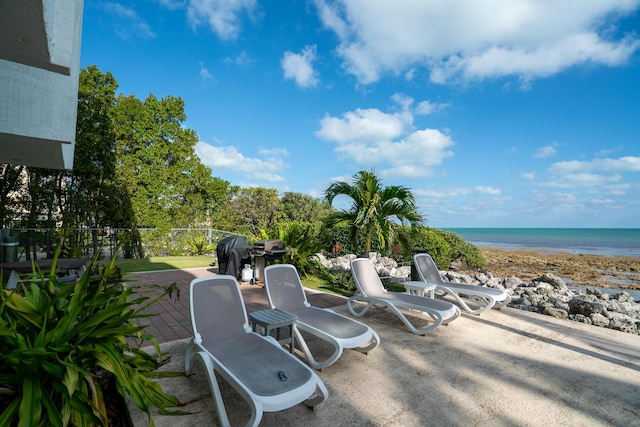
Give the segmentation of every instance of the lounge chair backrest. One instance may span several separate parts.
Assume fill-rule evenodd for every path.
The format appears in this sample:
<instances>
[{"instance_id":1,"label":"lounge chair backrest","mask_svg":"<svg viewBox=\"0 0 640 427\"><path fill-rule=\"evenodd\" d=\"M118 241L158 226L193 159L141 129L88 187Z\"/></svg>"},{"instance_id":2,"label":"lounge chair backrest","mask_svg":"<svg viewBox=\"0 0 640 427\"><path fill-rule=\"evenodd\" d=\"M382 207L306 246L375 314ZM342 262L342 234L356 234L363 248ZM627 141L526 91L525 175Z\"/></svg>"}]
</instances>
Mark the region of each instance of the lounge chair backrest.
<instances>
[{"instance_id":1,"label":"lounge chair backrest","mask_svg":"<svg viewBox=\"0 0 640 427\"><path fill-rule=\"evenodd\" d=\"M441 276L438 268L432 257L429 254L423 253L414 255L414 260L415 266L417 270L423 281L436 284L445 283Z\"/></svg>"},{"instance_id":2,"label":"lounge chair backrest","mask_svg":"<svg viewBox=\"0 0 640 427\"><path fill-rule=\"evenodd\" d=\"M265 284L271 305L285 311L295 312L294 311L305 308L307 300L301 281L296 269L293 265L285 264L278 264L269 266L264 270Z\"/></svg>"},{"instance_id":3,"label":"lounge chair backrest","mask_svg":"<svg viewBox=\"0 0 640 427\"><path fill-rule=\"evenodd\" d=\"M358 258L351 260L351 267L354 278L359 291L364 295L369 297L382 296L386 293L386 291L371 261L367 258Z\"/></svg>"},{"instance_id":4,"label":"lounge chair backrest","mask_svg":"<svg viewBox=\"0 0 640 427\"><path fill-rule=\"evenodd\" d=\"M194 335L200 334L204 343L214 343L229 337L244 333L248 330L248 321L244 304L237 281L234 276L224 275L220 275L193 280L190 287L190 299L192 324Z\"/></svg>"}]
</instances>

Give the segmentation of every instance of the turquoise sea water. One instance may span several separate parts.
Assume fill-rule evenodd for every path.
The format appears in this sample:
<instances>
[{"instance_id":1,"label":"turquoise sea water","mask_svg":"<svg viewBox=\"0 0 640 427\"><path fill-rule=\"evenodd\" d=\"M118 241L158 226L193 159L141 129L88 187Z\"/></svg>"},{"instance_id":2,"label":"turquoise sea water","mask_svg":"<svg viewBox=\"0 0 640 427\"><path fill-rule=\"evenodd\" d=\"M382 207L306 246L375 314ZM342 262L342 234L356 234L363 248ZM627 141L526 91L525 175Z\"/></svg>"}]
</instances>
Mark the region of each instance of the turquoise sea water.
<instances>
[{"instance_id":1,"label":"turquoise sea water","mask_svg":"<svg viewBox=\"0 0 640 427\"><path fill-rule=\"evenodd\" d=\"M445 230L453 232L477 246L486 247L498 247L508 249L537 249L567 252L581 254L617 255L640 256L640 229L607 229L573 228L446 228Z\"/></svg>"}]
</instances>

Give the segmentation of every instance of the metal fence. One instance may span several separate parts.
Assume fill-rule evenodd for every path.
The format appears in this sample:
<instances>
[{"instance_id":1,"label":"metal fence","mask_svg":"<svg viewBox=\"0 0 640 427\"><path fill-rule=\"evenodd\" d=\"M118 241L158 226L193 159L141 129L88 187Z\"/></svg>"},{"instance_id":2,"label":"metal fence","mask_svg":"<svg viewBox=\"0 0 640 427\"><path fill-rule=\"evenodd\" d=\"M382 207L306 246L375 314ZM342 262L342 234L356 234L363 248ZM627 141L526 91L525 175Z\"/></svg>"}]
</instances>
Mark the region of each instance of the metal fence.
<instances>
[{"instance_id":1,"label":"metal fence","mask_svg":"<svg viewBox=\"0 0 640 427\"><path fill-rule=\"evenodd\" d=\"M214 229L182 229L178 228L165 231L152 228L137 229L107 228L79 228L67 230L44 228L21 228L0 230L0 263L35 260L51 258L64 235L64 243L62 247L62 256L69 258L92 257L99 253L100 258L125 257L177 256L188 255L204 251L200 254L215 254L216 243L223 238L237 233Z\"/></svg>"}]
</instances>

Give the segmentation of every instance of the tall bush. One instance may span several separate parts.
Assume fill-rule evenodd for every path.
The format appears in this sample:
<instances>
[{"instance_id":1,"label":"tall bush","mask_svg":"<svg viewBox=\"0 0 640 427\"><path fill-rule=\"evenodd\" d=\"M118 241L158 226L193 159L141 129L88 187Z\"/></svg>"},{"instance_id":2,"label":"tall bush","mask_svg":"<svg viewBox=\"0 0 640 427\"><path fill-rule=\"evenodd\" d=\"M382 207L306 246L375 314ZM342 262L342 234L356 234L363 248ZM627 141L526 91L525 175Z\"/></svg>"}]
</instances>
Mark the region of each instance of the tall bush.
<instances>
[{"instance_id":1,"label":"tall bush","mask_svg":"<svg viewBox=\"0 0 640 427\"><path fill-rule=\"evenodd\" d=\"M283 221L275 225L269 234L273 238L283 240L285 247L290 251L283 257L285 262L295 265L300 275L304 275L308 274L314 263L310 258L321 250L323 246L320 236L320 224L315 224L299 221Z\"/></svg>"},{"instance_id":2,"label":"tall bush","mask_svg":"<svg viewBox=\"0 0 640 427\"><path fill-rule=\"evenodd\" d=\"M411 253L403 252L401 259L405 261L411 260L414 253L420 251L428 252L434 259L439 268L443 270L448 270L452 262L458 260L462 261L472 268L483 269L487 269L487 262L479 248L465 240L457 234L449 231L434 228L424 227L419 227L412 230L413 250Z\"/></svg>"}]
</instances>

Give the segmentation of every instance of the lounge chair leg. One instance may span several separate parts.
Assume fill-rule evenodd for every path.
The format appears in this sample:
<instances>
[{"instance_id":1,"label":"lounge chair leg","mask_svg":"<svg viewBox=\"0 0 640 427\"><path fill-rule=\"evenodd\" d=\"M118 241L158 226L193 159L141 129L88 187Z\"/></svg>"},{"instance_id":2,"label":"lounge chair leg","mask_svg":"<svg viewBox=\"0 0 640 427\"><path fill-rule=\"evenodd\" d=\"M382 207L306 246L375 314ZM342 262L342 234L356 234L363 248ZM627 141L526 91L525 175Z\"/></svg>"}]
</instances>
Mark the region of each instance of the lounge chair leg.
<instances>
[{"instance_id":1,"label":"lounge chair leg","mask_svg":"<svg viewBox=\"0 0 640 427\"><path fill-rule=\"evenodd\" d=\"M324 383L318 382L316 386L316 390L315 394L308 399L302 402L313 411L315 410L316 406L320 404L326 400L329 394Z\"/></svg>"}]
</instances>

